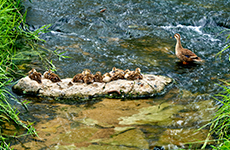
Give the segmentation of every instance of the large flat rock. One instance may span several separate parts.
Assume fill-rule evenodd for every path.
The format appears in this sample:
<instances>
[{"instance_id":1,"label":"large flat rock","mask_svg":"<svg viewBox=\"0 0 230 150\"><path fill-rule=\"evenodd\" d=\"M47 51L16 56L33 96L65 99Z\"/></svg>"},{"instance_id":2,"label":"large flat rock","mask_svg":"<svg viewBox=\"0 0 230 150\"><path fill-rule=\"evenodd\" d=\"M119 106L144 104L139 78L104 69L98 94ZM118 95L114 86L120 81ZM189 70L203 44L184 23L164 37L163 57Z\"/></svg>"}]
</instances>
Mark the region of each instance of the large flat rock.
<instances>
[{"instance_id":1,"label":"large flat rock","mask_svg":"<svg viewBox=\"0 0 230 150\"><path fill-rule=\"evenodd\" d=\"M129 80L121 79L113 81L107 83L103 83L95 82L91 84L79 83L73 83L71 78L62 79L62 82L52 83L50 80L42 78L42 83L40 84L33 80L32 80L27 76L19 80L16 85L13 86L13 90L20 93L25 94L30 94L40 96L50 97L69 98L82 98L100 96L108 96L116 95L117 98L124 97L136 97L134 98L143 97L151 97L165 92L166 86L172 84L173 80L167 77L158 75L143 75L143 79L139 80Z\"/></svg>"}]
</instances>

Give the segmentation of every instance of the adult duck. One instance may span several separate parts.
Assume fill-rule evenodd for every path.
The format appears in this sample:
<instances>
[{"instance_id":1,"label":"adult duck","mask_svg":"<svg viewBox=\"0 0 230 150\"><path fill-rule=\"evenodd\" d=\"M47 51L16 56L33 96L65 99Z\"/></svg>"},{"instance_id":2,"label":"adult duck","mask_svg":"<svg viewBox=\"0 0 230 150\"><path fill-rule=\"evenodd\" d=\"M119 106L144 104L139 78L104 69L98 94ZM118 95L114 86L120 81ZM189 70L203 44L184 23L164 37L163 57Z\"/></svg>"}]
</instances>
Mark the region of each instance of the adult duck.
<instances>
[{"instance_id":1,"label":"adult duck","mask_svg":"<svg viewBox=\"0 0 230 150\"><path fill-rule=\"evenodd\" d=\"M174 36L174 37L177 41L175 48L175 52L177 57L184 63L182 64L188 64L190 62L202 62L203 60L194 53L191 51L182 47L180 38L180 34L178 33L177 32Z\"/></svg>"}]
</instances>

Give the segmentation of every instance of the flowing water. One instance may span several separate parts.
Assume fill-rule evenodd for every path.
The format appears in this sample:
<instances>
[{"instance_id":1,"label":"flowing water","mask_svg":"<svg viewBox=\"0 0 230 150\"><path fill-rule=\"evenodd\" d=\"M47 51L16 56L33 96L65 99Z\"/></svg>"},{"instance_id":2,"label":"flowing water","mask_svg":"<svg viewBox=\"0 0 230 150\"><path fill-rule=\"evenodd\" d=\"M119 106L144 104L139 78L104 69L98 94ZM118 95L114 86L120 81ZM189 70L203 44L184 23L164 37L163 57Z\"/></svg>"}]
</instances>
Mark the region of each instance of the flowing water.
<instances>
[{"instance_id":1,"label":"flowing water","mask_svg":"<svg viewBox=\"0 0 230 150\"><path fill-rule=\"evenodd\" d=\"M72 57L60 60L55 57L51 58L57 69L57 73L61 78L72 77L86 68L93 72L100 71L104 73L110 71L113 66L123 69L135 70L139 66L143 73L164 75L175 79L175 85L163 96L147 99L130 100L112 99L103 99L80 102L75 101L69 102L59 102L54 99L50 99L27 97L19 97L33 102L28 106L29 112L23 111L22 120L35 121L34 126L37 130L39 138L23 138L20 143L15 142L13 146L17 149L27 148L38 149L152 149L163 146L165 149L188 148L190 142L204 141L209 130L205 129L195 132L200 127L209 121L216 108L211 97L222 89L216 83L222 84L218 79L229 79L229 54L227 50L220 59L214 56L227 45L226 40L229 31L220 32L230 28L230 0L196 0L192 1L184 0L157 0L153 1L147 0L105 0L101 1L91 0L33 0L32 4L28 0L23 2L27 11L27 16L26 20L31 30L35 30L44 25L51 24L49 33L42 34L41 38L45 39L47 43L42 43L46 48L60 52L67 52L63 54ZM175 33L180 33L183 47L190 49L206 61L202 64L186 65L181 64L176 57L174 51L176 40L172 38ZM32 66L44 73L45 68L39 64ZM200 147L199 143L194 146Z\"/></svg>"}]
</instances>

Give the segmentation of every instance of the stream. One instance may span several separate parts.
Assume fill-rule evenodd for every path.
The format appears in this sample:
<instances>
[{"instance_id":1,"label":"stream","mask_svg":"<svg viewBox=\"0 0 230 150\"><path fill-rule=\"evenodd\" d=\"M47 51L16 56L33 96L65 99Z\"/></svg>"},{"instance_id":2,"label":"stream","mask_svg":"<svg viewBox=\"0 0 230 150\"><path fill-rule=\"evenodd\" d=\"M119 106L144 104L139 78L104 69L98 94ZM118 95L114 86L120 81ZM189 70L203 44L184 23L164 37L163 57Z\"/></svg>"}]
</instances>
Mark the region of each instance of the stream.
<instances>
[{"instance_id":1,"label":"stream","mask_svg":"<svg viewBox=\"0 0 230 150\"><path fill-rule=\"evenodd\" d=\"M129 150L152 149L159 149L200 148L202 143L196 142L205 140L208 133L208 128L197 131L197 129L209 122L218 107L212 97L223 89L217 84L223 84L220 80L229 79L229 50L223 53L221 58L215 57L217 53L227 46L226 38L230 33L230 18L230 0L196 0L192 1L184 0L107 0L100 1L92 0L33 0L32 4L28 0L24 0L23 4L27 13L26 21L29 26L30 30L34 31L44 25L51 24L50 31L39 36L47 42L40 44L51 50L56 50L66 56L70 56L71 58L60 59L54 56L50 58L57 69L56 73L62 78L71 77L85 69L90 69L94 74L98 71L105 73L110 71L114 66L118 68L134 70L139 67L143 73L167 76L175 80L174 86L169 89L164 95L146 99L114 99L100 98L86 101L70 100L66 101L49 98L16 95L18 99L31 101L27 111L15 102L15 106L22 112L20 118L25 121L34 122L34 127L38 133L39 137L24 137L17 141L13 141L11 147L15 149L34 149L38 150L49 149L53 150L74 149L86 150L97 149L125 149ZM200 64L185 65L181 64L175 54L176 39L172 37L176 33L180 33L182 46L191 50L206 61ZM36 62L32 62L24 72L28 72L32 67L41 72L47 71L45 67Z\"/></svg>"}]
</instances>

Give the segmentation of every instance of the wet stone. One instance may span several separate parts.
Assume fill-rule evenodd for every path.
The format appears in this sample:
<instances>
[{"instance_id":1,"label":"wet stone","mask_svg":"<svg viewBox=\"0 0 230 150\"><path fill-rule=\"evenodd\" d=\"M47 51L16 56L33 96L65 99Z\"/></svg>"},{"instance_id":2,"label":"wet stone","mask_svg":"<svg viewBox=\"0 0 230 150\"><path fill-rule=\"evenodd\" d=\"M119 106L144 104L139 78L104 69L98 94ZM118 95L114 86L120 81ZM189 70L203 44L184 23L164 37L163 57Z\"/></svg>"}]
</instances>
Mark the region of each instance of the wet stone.
<instances>
[{"instance_id":1,"label":"wet stone","mask_svg":"<svg viewBox=\"0 0 230 150\"><path fill-rule=\"evenodd\" d=\"M72 144L73 145L57 145L49 149L52 150L75 150L78 148Z\"/></svg>"},{"instance_id":2,"label":"wet stone","mask_svg":"<svg viewBox=\"0 0 230 150\"><path fill-rule=\"evenodd\" d=\"M119 124L124 125L135 125L150 124L154 124L152 125L158 124L170 125L171 122L172 124L172 116L177 113L184 108L182 105L178 105L172 106L171 105L167 103L162 103L164 104L152 106L144 108L141 108L138 113L131 116L121 117L118 119L120 120Z\"/></svg>"},{"instance_id":3,"label":"wet stone","mask_svg":"<svg viewBox=\"0 0 230 150\"><path fill-rule=\"evenodd\" d=\"M91 145L87 147L82 147L77 150L139 150L137 148L133 148L122 146L118 146L104 145Z\"/></svg>"},{"instance_id":4,"label":"wet stone","mask_svg":"<svg viewBox=\"0 0 230 150\"><path fill-rule=\"evenodd\" d=\"M64 144L79 143L87 141L90 141L90 137L92 137L98 130L97 128L85 127L86 128L75 129L65 133L59 135L54 138L53 141L58 142L60 142Z\"/></svg>"},{"instance_id":5,"label":"wet stone","mask_svg":"<svg viewBox=\"0 0 230 150\"><path fill-rule=\"evenodd\" d=\"M116 94L117 98L128 96L131 97L149 97L164 93L167 85L171 84L173 80L167 77L156 75L143 75L143 80L134 80L134 81L122 79L117 80L106 83L95 82L91 84L79 83L73 83L71 78L62 79L62 82L52 83L50 80L42 78L42 83L40 84L33 80L32 80L27 76L19 80L17 84L13 86L13 91L24 94L30 94L40 96L50 97L65 98L83 98L87 97L106 96L110 96Z\"/></svg>"},{"instance_id":6,"label":"wet stone","mask_svg":"<svg viewBox=\"0 0 230 150\"><path fill-rule=\"evenodd\" d=\"M167 130L163 132L163 133L160 137L158 142L157 143L158 145L162 145L162 146L167 144L170 142L172 145L182 147L186 145L188 145L192 146L192 149L199 149L199 148L202 144L202 142L200 143L197 141L204 141L207 137L209 131L204 129L200 130L194 129L167 129ZM166 149L176 149L174 148L176 147L172 148L173 147L169 148L169 147ZM211 144L211 142L207 142L210 144ZM192 143L194 144L191 144Z\"/></svg>"},{"instance_id":7,"label":"wet stone","mask_svg":"<svg viewBox=\"0 0 230 150\"><path fill-rule=\"evenodd\" d=\"M148 143L145 139L144 137L144 133L141 130L137 129L132 129L134 130L130 130L123 133L106 140L103 140L99 143L106 144L116 146L123 145L129 147L131 147L143 149L147 149L149 148L149 144Z\"/></svg>"}]
</instances>

